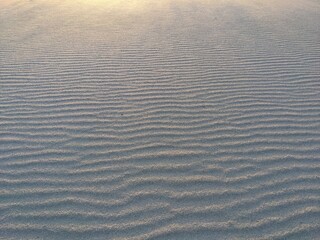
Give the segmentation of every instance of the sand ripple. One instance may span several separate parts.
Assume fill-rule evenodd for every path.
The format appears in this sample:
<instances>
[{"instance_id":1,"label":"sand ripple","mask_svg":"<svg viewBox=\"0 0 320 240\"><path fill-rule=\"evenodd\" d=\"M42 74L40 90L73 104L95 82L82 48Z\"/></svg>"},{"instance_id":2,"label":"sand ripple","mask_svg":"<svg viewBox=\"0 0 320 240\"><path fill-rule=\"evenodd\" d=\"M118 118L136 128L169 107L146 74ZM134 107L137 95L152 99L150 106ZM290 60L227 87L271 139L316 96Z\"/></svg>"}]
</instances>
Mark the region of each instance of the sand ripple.
<instances>
[{"instance_id":1,"label":"sand ripple","mask_svg":"<svg viewBox=\"0 0 320 240\"><path fill-rule=\"evenodd\" d=\"M152 8L152 1L143 1L138 7L131 3L129 11L121 10L120 5L102 7L101 2L85 6L82 0L75 5L74 1L31 1L9 0L0 9L1 34L0 47L0 238L7 239L284 239L317 239L320 235L320 58L320 2L296 0L287 4L274 1L242 1L166 0Z\"/></svg>"}]
</instances>

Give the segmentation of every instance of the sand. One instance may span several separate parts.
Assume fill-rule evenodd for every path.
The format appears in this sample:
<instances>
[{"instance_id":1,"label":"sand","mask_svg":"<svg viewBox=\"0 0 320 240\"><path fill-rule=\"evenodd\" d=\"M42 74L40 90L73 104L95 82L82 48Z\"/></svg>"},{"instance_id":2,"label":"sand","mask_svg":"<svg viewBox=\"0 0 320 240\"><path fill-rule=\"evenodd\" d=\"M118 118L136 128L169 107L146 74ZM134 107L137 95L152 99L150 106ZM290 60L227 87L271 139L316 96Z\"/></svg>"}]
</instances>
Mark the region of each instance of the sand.
<instances>
[{"instance_id":1,"label":"sand","mask_svg":"<svg viewBox=\"0 0 320 240\"><path fill-rule=\"evenodd\" d=\"M29 0L1 0L0 5L0 239L243 239L320 239L320 2L316 0L210 0Z\"/></svg>"}]
</instances>

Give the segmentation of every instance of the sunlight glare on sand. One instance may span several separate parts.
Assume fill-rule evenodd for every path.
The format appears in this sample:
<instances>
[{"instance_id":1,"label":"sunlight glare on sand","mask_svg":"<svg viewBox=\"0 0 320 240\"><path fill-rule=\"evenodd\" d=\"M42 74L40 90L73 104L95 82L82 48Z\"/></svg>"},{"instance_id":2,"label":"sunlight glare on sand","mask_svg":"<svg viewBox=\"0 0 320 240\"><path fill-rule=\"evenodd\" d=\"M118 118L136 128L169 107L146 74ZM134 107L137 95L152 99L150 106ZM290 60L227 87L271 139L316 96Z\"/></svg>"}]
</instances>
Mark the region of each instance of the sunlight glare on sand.
<instances>
[{"instance_id":1,"label":"sunlight glare on sand","mask_svg":"<svg viewBox=\"0 0 320 240\"><path fill-rule=\"evenodd\" d=\"M140 11L144 9L150 2L153 2L153 6L159 4L159 2L152 1L138 0L132 0L128 1L122 0L94 0L90 1L86 0L77 0L75 1L70 1L76 4L82 4L88 7L96 7L104 9L105 8L117 10L127 11L129 12ZM162 1L160 2L164 2L166 1Z\"/></svg>"}]
</instances>

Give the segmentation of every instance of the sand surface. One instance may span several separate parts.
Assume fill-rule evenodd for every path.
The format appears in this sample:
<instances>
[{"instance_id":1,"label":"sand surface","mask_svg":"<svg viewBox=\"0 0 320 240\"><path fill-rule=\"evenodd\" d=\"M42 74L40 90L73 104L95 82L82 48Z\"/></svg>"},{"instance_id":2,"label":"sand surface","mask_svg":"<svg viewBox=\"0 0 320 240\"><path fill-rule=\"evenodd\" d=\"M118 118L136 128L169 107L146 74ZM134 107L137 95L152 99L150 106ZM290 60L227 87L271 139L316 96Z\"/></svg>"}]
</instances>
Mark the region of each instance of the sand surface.
<instances>
[{"instance_id":1,"label":"sand surface","mask_svg":"<svg viewBox=\"0 0 320 240\"><path fill-rule=\"evenodd\" d=\"M320 239L320 1L314 0L99 0L0 0L0 239L237 239Z\"/></svg>"}]
</instances>

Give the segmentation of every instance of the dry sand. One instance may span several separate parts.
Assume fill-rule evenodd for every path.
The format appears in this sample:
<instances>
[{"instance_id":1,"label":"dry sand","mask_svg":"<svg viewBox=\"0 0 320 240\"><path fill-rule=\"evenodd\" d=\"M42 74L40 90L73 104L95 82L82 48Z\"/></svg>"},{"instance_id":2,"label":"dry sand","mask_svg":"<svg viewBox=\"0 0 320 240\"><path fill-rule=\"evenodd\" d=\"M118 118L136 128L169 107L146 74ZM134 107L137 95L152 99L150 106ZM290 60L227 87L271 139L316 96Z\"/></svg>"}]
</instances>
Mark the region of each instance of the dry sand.
<instances>
[{"instance_id":1,"label":"dry sand","mask_svg":"<svg viewBox=\"0 0 320 240\"><path fill-rule=\"evenodd\" d=\"M2 0L0 4L0 239L251 239L320 239L320 4L318 0L126 0Z\"/></svg>"}]
</instances>

